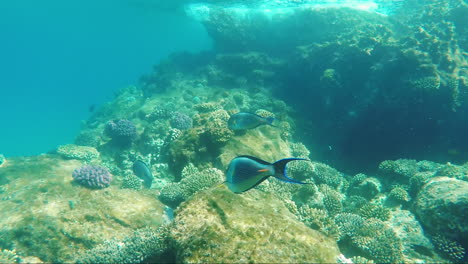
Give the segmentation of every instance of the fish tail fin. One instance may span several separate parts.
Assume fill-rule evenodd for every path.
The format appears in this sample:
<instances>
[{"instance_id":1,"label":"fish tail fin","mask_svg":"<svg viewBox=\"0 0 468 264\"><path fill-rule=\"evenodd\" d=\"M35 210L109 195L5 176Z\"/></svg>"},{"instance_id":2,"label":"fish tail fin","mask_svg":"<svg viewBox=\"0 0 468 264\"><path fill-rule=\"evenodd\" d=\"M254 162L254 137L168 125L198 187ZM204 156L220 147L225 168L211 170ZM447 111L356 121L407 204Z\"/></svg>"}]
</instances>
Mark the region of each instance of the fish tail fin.
<instances>
[{"instance_id":1,"label":"fish tail fin","mask_svg":"<svg viewBox=\"0 0 468 264\"><path fill-rule=\"evenodd\" d=\"M286 171L286 166L289 162L297 160L306 160L307 162L307 159L299 158L285 158L287 159L282 159L277 161L273 164L275 172L274 177L280 180L287 182L301 184L308 184L288 177Z\"/></svg>"}]
</instances>

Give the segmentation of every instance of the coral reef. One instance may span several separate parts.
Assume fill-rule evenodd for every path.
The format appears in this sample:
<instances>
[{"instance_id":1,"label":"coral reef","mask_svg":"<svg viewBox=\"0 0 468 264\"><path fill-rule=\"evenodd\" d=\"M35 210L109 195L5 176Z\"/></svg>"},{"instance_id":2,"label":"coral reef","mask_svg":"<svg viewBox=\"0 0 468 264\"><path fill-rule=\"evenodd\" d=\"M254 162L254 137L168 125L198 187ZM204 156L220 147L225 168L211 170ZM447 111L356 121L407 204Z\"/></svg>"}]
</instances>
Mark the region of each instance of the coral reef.
<instances>
[{"instance_id":1,"label":"coral reef","mask_svg":"<svg viewBox=\"0 0 468 264\"><path fill-rule=\"evenodd\" d=\"M390 210L387 208L380 205L379 205L368 203L361 207L359 213L362 216L369 219L372 218L378 219L382 221L387 221L390 217Z\"/></svg>"},{"instance_id":2,"label":"coral reef","mask_svg":"<svg viewBox=\"0 0 468 264\"><path fill-rule=\"evenodd\" d=\"M116 145L123 146L127 146L131 144L135 140L137 133L136 127L131 121L124 119L120 119L116 120L111 120L106 123L104 133L111 138Z\"/></svg>"},{"instance_id":3,"label":"coral reef","mask_svg":"<svg viewBox=\"0 0 468 264\"><path fill-rule=\"evenodd\" d=\"M170 183L163 187L159 195L160 201L169 206L175 208L182 202L186 200L191 196L197 192L202 191L217 184L223 183L224 177L224 173L216 168L210 168L200 171L193 166L193 164L188 164L182 171L181 181L177 183Z\"/></svg>"},{"instance_id":4,"label":"coral reef","mask_svg":"<svg viewBox=\"0 0 468 264\"><path fill-rule=\"evenodd\" d=\"M131 189L138 190L142 189L143 183L142 185L142 180L138 177L134 175L130 174L128 175L127 175L123 178L122 187L124 189Z\"/></svg>"},{"instance_id":5,"label":"coral reef","mask_svg":"<svg viewBox=\"0 0 468 264\"><path fill-rule=\"evenodd\" d=\"M82 160L85 162L90 162L98 158L99 158L99 152L93 147L85 146L81 146L72 144L68 144L66 145L62 145L57 148L57 153L66 159L73 159Z\"/></svg>"},{"instance_id":6,"label":"coral reef","mask_svg":"<svg viewBox=\"0 0 468 264\"><path fill-rule=\"evenodd\" d=\"M204 71L209 83L229 87L267 86L272 88L290 104L296 108L309 123L306 127L314 131L313 145L318 146L316 155L324 160L332 155L339 160L342 155L353 161L340 161L345 165L355 164L355 169L370 163L376 163L388 158L402 156L409 149L423 149L431 138L431 148L441 152L450 147L466 148L463 133L453 129L458 124L466 123L467 119L462 113L466 108L468 87L466 22L462 19L467 13L466 3L462 1L450 1L436 0L424 5L411 1L388 16L347 8L291 8L286 12L264 12L260 9L234 10L214 7L207 9L202 21L213 40L217 53ZM335 153L325 151L330 145L341 149ZM353 151L364 146L365 150L356 156ZM453 140L438 140L440 133ZM423 158L425 151L416 151L416 155ZM364 152L374 153L362 158ZM445 123L441 125L436 121L444 119ZM243 99L237 96L240 106ZM411 131L402 135L400 131ZM290 32L302 32L297 35ZM375 124L371 129L369 123Z\"/></svg>"},{"instance_id":7,"label":"coral reef","mask_svg":"<svg viewBox=\"0 0 468 264\"><path fill-rule=\"evenodd\" d=\"M0 263L18 263L19 258L15 250L11 250L3 249L4 250L0 250Z\"/></svg>"},{"instance_id":8,"label":"coral reef","mask_svg":"<svg viewBox=\"0 0 468 264\"><path fill-rule=\"evenodd\" d=\"M395 233L391 228L381 221L376 219L369 219L364 221L362 226L352 229L355 234L351 239L352 246L355 246L358 251L360 251L363 257L374 260L377 263L388 263L401 262L403 259L401 240L397 237Z\"/></svg>"},{"instance_id":9,"label":"coral reef","mask_svg":"<svg viewBox=\"0 0 468 264\"><path fill-rule=\"evenodd\" d=\"M408 179L412 177L418 170L417 161L415 160L404 159L400 159L395 161L387 160L380 163L379 168L382 174L392 178L392 181L398 181L406 183Z\"/></svg>"},{"instance_id":10,"label":"coral reef","mask_svg":"<svg viewBox=\"0 0 468 264\"><path fill-rule=\"evenodd\" d=\"M81 161L75 160L65 160L53 155L42 155L37 157L17 158L10 158L11 165L0 169L0 179L3 174L9 175L9 181L4 192L0 193L0 210L3 216L0 220L0 248L9 249L15 248L20 256L36 256L45 262L73 262L77 252L90 249L107 240L121 239L131 234L137 229L147 227L158 228L163 222L164 209L162 204L155 199L155 194L149 191L122 190L117 186L110 185L105 191L96 191L70 184L70 176L73 170L82 165Z\"/></svg>"},{"instance_id":11,"label":"coral reef","mask_svg":"<svg viewBox=\"0 0 468 264\"><path fill-rule=\"evenodd\" d=\"M82 130L75 139L75 144L81 146L87 146L96 148L97 147L101 144L101 132L96 130Z\"/></svg>"},{"instance_id":12,"label":"coral reef","mask_svg":"<svg viewBox=\"0 0 468 264\"><path fill-rule=\"evenodd\" d=\"M309 229L301 223L297 221L280 200L271 195L255 190L250 191L243 195L237 195L224 188L215 188L208 191L199 193L187 202L181 205L177 211L174 226L170 232L176 244L176 262L260 262L264 263L279 262L291 263L296 262L335 262L340 253L335 242L331 239L316 231ZM256 247L251 247L253 242Z\"/></svg>"},{"instance_id":13,"label":"coral reef","mask_svg":"<svg viewBox=\"0 0 468 264\"><path fill-rule=\"evenodd\" d=\"M173 112L171 119L170 118L170 123L172 127L180 130L184 130L192 128L193 124L193 120L187 115L179 112L175 112L174 114Z\"/></svg>"},{"instance_id":14,"label":"coral reef","mask_svg":"<svg viewBox=\"0 0 468 264\"><path fill-rule=\"evenodd\" d=\"M345 262L351 260L355 263L443 262L445 257L455 262L466 261L468 165L458 166L468 158L466 139L468 75L466 53L468 42L467 5L461 1L436 0L425 4L408 1L412 8L402 8L392 17L346 8L290 8L284 13L256 9L244 10L209 7L202 22L214 41L215 51L197 54L177 53L155 67L154 71L141 78L140 87L131 86L119 91L113 101L102 106L84 124L74 144L60 146L54 154L22 159L10 158L6 167L0 154L0 210L5 216L0 219L0 247L5 249L0 256L15 254L37 256L48 262L129 262ZM308 183L304 185L285 184L272 179L242 195L230 193L222 184L227 164L238 155L250 155L272 162L289 156L314 160L309 162L293 162L287 168L288 176ZM275 118L274 125L234 132L227 127L229 117L236 112L249 112ZM130 172L134 160L144 160L155 175L153 189L141 188L141 180ZM91 188L107 188L98 192L70 183L70 173L76 182ZM416 161L421 157L445 162ZM172 208L176 209L175 218L170 215ZM159 229L164 221L171 224Z\"/></svg>"},{"instance_id":15,"label":"coral reef","mask_svg":"<svg viewBox=\"0 0 468 264\"><path fill-rule=\"evenodd\" d=\"M1 167L6 163L6 159L4 155L2 154L0 154L0 167Z\"/></svg>"},{"instance_id":16,"label":"coral reef","mask_svg":"<svg viewBox=\"0 0 468 264\"><path fill-rule=\"evenodd\" d=\"M102 189L108 187L112 181L112 177L107 168L100 166L92 165L84 166L80 168L74 170L72 174L74 181L78 182L79 184L92 189Z\"/></svg>"},{"instance_id":17,"label":"coral reef","mask_svg":"<svg viewBox=\"0 0 468 264\"><path fill-rule=\"evenodd\" d=\"M156 230L149 228L138 229L130 235L121 240L108 240L92 249L80 254L80 256L74 261L77 263L136 263L157 262L164 261L163 254L168 250L169 242L168 244L167 227L161 227Z\"/></svg>"},{"instance_id":18,"label":"coral reef","mask_svg":"<svg viewBox=\"0 0 468 264\"><path fill-rule=\"evenodd\" d=\"M407 191L403 188L398 186L391 190L388 196L389 199L397 202L398 203L404 203L409 201L409 195Z\"/></svg>"},{"instance_id":19,"label":"coral reef","mask_svg":"<svg viewBox=\"0 0 468 264\"><path fill-rule=\"evenodd\" d=\"M465 262L462 260L464 260L466 253L465 249L458 243L456 241L452 241L448 239L445 237L439 235L435 235L437 236L432 237L432 242L435 244L436 248L450 259L455 262Z\"/></svg>"},{"instance_id":20,"label":"coral reef","mask_svg":"<svg viewBox=\"0 0 468 264\"><path fill-rule=\"evenodd\" d=\"M372 177L368 177L364 174L361 173L354 176L351 180L350 185L348 189L348 193L351 195L359 195L369 199L375 198L382 190L382 185L380 181L376 178Z\"/></svg>"},{"instance_id":21,"label":"coral reef","mask_svg":"<svg viewBox=\"0 0 468 264\"><path fill-rule=\"evenodd\" d=\"M337 188L342 182L342 177L343 179L342 173L333 168L328 165L322 163L314 162L313 165L313 170L312 177L314 178L315 182L319 184L322 183Z\"/></svg>"},{"instance_id":22,"label":"coral reef","mask_svg":"<svg viewBox=\"0 0 468 264\"><path fill-rule=\"evenodd\" d=\"M300 143L291 143L290 146L292 156L299 158L308 158L310 154L310 152L304 144Z\"/></svg>"}]
</instances>

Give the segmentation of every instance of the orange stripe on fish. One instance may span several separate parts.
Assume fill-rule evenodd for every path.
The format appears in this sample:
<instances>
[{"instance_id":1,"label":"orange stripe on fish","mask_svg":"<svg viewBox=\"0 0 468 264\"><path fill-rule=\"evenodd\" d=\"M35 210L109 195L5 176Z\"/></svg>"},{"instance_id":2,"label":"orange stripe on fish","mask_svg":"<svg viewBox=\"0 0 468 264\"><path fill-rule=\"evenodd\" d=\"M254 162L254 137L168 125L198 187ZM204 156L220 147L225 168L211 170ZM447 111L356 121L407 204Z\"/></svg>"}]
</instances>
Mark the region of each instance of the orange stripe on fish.
<instances>
[{"instance_id":1,"label":"orange stripe on fish","mask_svg":"<svg viewBox=\"0 0 468 264\"><path fill-rule=\"evenodd\" d=\"M269 170L267 169L262 169L258 170L258 172L265 172Z\"/></svg>"}]
</instances>

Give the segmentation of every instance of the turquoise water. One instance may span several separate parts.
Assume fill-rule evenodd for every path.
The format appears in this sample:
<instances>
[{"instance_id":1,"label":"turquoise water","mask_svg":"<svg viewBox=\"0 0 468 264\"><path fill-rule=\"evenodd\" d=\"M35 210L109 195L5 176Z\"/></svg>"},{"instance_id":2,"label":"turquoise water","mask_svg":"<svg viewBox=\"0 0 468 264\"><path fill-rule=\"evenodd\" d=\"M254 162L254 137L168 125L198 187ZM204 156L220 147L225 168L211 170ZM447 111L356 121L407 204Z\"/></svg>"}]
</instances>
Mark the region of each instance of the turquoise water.
<instances>
[{"instance_id":1,"label":"turquoise water","mask_svg":"<svg viewBox=\"0 0 468 264\"><path fill-rule=\"evenodd\" d=\"M32 0L0 1L0 32L2 39L0 46L0 62L1 82L0 111L2 115L2 127L0 131L0 140L1 152L8 156L20 156L44 153L54 149L59 144L72 143L80 128L80 121L88 118L90 114L88 110L91 105L99 106L113 98L113 93L126 86L135 84L143 73L150 72L153 66L171 53L177 51L197 51L209 49L211 45L210 40L202 26L197 22L186 18L182 11L172 9L169 5L165 10L151 1L128 1L124 0L112 1L75 1L67 2L56 0L36 1Z\"/></svg>"},{"instance_id":2,"label":"turquoise water","mask_svg":"<svg viewBox=\"0 0 468 264\"><path fill-rule=\"evenodd\" d=\"M0 3L0 117L0 263L403 263L468 263L468 21L468 2L460 0L397 1L337 0L205 0L124 0L91 2L21 1Z\"/></svg>"}]
</instances>

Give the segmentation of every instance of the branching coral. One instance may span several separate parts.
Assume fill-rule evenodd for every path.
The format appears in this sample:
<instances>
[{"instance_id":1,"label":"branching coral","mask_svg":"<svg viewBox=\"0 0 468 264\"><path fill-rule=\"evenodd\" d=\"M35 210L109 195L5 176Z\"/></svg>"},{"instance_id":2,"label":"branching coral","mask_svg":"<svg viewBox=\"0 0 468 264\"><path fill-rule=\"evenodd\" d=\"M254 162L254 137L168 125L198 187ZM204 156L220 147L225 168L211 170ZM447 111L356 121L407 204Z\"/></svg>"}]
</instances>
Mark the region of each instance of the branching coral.
<instances>
[{"instance_id":1,"label":"branching coral","mask_svg":"<svg viewBox=\"0 0 468 264\"><path fill-rule=\"evenodd\" d=\"M355 234L352 238L352 243L360 250L364 253L364 256L369 258L378 263L391 263L400 262L403 260L402 247L401 241L392 229L379 220L375 219L369 219L364 221L364 225L360 228L356 230Z\"/></svg>"},{"instance_id":2,"label":"branching coral","mask_svg":"<svg viewBox=\"0 0 468 264\"><path fill-rule=\"evenodd\" d=\"M120 241L118 240L110 240L86 252L78 257L76 261L78 263L139 263L157 260L167 251L169 245L166 227L162 227L156 230L150 228L138 229L131 235Z\"/></svg>"},{"instance_id":3,"label":"branching coral","mask_svg":"<svg viewBox=\"0 0 468 264\"><path fill-rule=\"evenodd\" d=\"M368 203L367 199L361 196L357 195L354 195L347 197L348 198L343 201L343 212L353 213L358 214L361 208Z\"/></svg>"},{"instance_id":4,"label":"branching coral","mask_svg":"<svg viewBox=\"0 0 468 264\"><path fill-rule=\"evenodd\" d=\"M379 170L385 174L389 176L393 176L397 179L401 178L406 179L408 179L415 174L418 170L417 161L415 160L404 159L400 159L395 161L389 160L383 161L379 166Z\"/></svg>"},{"instance_id":5,"label":"branching coral","mask_svg":"<svg viewBox=\"0 0 468 264\"><path fill-rule=\"evenodd\" d=\"M432 241L438 250L444 254L446 256L452 260L458 262L463 260L465 256L466 253L464 248L458 243L440 235L435 235L437 236L432 237Z\"/></svg>"},{"instance_id":6,"label":"branching coral","mask_svg":"<svg viewBox=\"0 0 468 264\"><path fill-rule=\"evenodd\" d=\"M334 216L342 211L342 204L339 197L331 192L329 192L324 194L323 201L324 206L330 216Z\"/></svg>"},{"instance_id":7,"label":"branching coral","mask_svg":"<svg viewBox=\"0 0 468 264\"><path fill-rule=\"evenodd\" d=\"M367 218L375 218L384 221L388 220L390 217L390 213L389 209L380 205L373 204L369 203L366 204L360 208L359 213L362 217Z\"/></svg>"},{"instance_id":8,"label":"branching coral","mask_svg":"<svg viewBox=\"0 0 468 264\"><path fill-rule=\"evenodd\" d=\"M400 186L396 186L398 187L393 188L388 195L388 198L393 201L400 203L404 203L409 201L409 195L407 191L403 188Z\"/></svg>"},{"instance_id":9,"label":"branching coral","mask_svg":"<svg viewBox=\"0 0 468 264\"><path fill-rule=\"evenodd\" d=\"M292 196L292 200L296 202L299 205L307 204L309 200L310 199L318 192L317 187L314 183L309 180L304 181L308 183L299 187L299 189L295 192L294 192Z\"/></svg>"},{"instance_id":10,"label":"branching coral","mask_svg":"<svg viewBox=\"0 0 468 264\"><path fill-rule=\"evenodd\" d=\"M340 239L349 238L351 238L355 236L357 231L363 226L365 219L362 217L356 214L348 213L341 213L336 215L334 219L335 223L339 228L340 232Z\"/></svg>"},{"instance_id":11,"label":"branching coral","mask_svg":"<svg viewBox=\"0 0 468 264\"><path fill-rule=\"evenodd\" d=\"M18 263L19 259L19 256L17 255L15 250L11 250L3 249L4 250L0 250L0 263Z\"/></svg>"},{"instance_id":12,"label":"branching coral","mask_svg":"<svg viewBox=\"0 0 468 264\"><path fill-rule=\"evenodd\" d=\"M186 200L195 193L206 189L214 185L222 182L224 178L224 173L216 168L209 168L202 171L198 171L193 165L194 164L190 164L182 169L182 180L177 183L170 183L163 187L159 196L160 201L173 208L177 207L180 203Z\"/></svg>"},{"instance_id":13,"label":"branching coral","mask_svg":"<svg viewBox=\"0 0 468 264\"><path fill-rule=\"evenodd\" d=\"M295 179L300 180L312 179L312 176L314 172L314 165L310 162L291 162L287 167L287 174L291 177Z\"/></svg>"},{"instance_id":14,"label":"branching coral","mask_svg":"<svg viewBox=\"0 0 468 264\"><path fill-rule=\"evenodd\" d=\"M351 195L359 195L364 197L368 199L372 199L373 198L380 193L382 188L382 184L380 182L377 178L370 177L366 177L366 175L362 174L356 174L351 180L350 185L348 189L348 193Z\"/></svg>"},{"instance_id":15,"label":"branching coral","mask_svg":"<svg viewBox=\"0 0 468 264\"><path fill-rule=\"evenodd\" d=\"M326 234L331 237L338 238L339 236L339 230L338 226L334 223L333 218L328 216L327 211L320 209L312 208L306 205L298 208L298 214L297 216L299 220L303 222L308 226L313 229L318 230Z\"/></svg>"},{"instance_id":16,"label":"branching coral","mask_svg":"<svg viewBox=\"0 0 468 264\"><path fill-rule=\"evenodd\" d=\"M122 183L122 188L125 189L129 189L140 190L142 187L142 180L136 176L132 174L129 174L125 176Z\"/></svg>"},{"instance_id":17,"label":"branching coral","mask_svg":"<svg viewBox=\"0 0 468 264\"><path fill-rule=\"evenodd\" d=\"M333 187L337 188L340 184L342 181L342 177L343 177L342 173L341 173L335 169L325 164L321 163L315 163L314 161L313 166L314 169L312 175L314 179L317 184L326 184Z\"/></svg>"},{"instance_id":18,"label":"branching coral","mask_svg":"<svg viewBox=\"0 0 468 264\"><path fill-rule=\"evenodd\" d=\"M304 158L308 158L310 152L304 144L300 143L291 143L290 146L291 153L293 157Z\"/></svg>"},{"instance_id":19,"label":"branching coral","mask_svg":"<svg viewBox=\"0 0 468 264\"><path fill-rule=\"evenodd\" d=\"M202 103L195 105L195 109L202 113L206 113L211 112L222 109L221 105L217 104L219 103L211 102L205 102L207 103Z\"/></svg>"}]
</instances>

